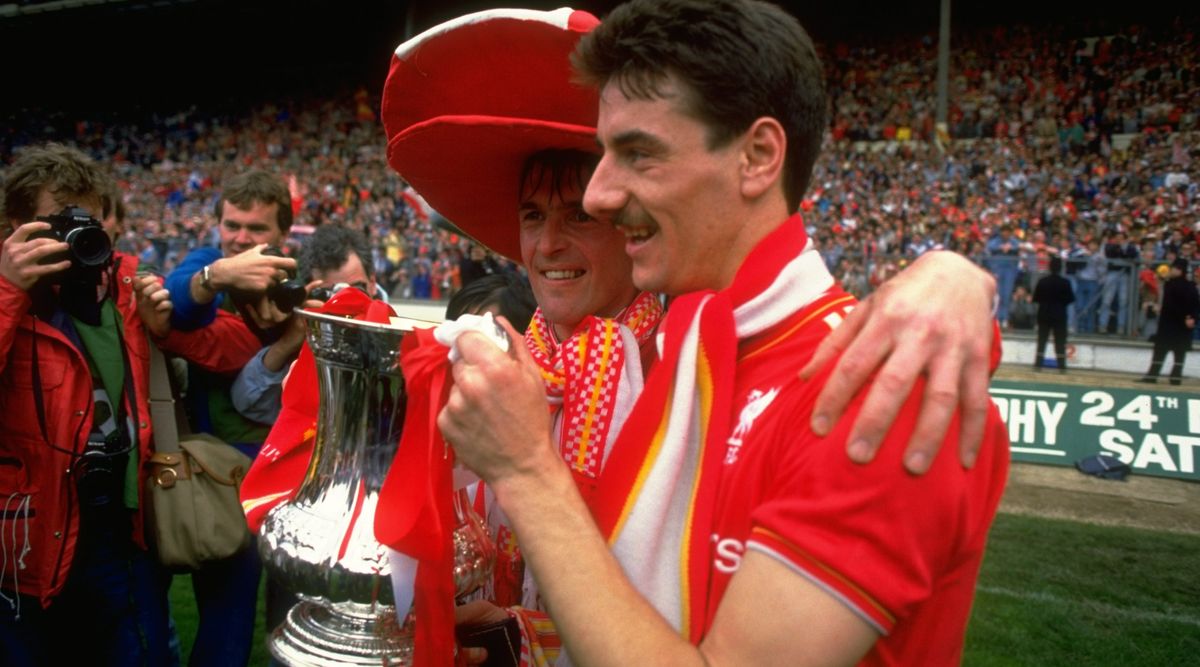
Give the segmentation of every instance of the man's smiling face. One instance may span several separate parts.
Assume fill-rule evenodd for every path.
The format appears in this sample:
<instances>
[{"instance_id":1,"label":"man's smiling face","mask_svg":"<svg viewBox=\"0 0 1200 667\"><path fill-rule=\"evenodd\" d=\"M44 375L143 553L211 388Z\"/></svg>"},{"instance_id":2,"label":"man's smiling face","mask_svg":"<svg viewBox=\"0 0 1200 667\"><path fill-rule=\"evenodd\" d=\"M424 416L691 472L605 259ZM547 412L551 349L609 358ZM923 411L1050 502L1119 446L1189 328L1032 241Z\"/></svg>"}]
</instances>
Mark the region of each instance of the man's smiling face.
<instances>
[{"instance_id":1,"label":"man's smiling face","mask_svg":"<svg viewBox=\"0 0 1200 667\"><path fill-rule=\"evenodd\" d=\"M581 320L590 315L614 317L633 300L637 293L632 283L630 261L624 251L625 235L609 224L599 222L587 215L582 208L582 190L574 179L564 178L555 189L553 179L545 178L534 191L527 194L519 204L520 242L522 260L528 272L532 289L539 306L561 340L566 338Z\"/></svg>"}]
</instances>

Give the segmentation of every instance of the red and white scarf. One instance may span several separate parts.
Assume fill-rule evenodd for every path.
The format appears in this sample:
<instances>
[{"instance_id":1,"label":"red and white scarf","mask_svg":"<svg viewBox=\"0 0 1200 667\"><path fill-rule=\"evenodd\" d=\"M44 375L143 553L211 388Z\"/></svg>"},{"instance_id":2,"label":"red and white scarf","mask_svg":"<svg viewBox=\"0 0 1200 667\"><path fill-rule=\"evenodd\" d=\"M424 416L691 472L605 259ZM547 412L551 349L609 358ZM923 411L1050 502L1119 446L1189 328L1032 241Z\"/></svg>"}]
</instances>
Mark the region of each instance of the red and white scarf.
<instances>
[{"instance_id":1,"label":"red and white scarf","mask_svg":"<svg viewBox=\"0 0 1200 667\"><path fill-rule=\"evenodd\" d=\"M762 332L787 319L835 285L796 214L769 235L747 256L729 289L687 294L673 301L659 340L661 359L650 374L643 393L609 457L590 507L599 527L632 583L682 635L694 642L701 640L705 621L715 497L729 430L739 341Z\"/></svg>"},{"instance_id":2,"label":"red and white scarf","mask_svg":"<svg viewBox=\"0 0 1200 667\"><path fill-rule=\"evenodd\" d=\"M603 468L606 456L639 394L643 384L640 349L653 335L663 315L662 305L653 294L642 292L616 318L586 317L576 328L570 338L560 344L540 309L535 312L525 336L526 345L540 369L548 400L552 407L561 406L561 417L556 424L560 453L572 471L586 498Z\"/></svg>"}]
</instances>

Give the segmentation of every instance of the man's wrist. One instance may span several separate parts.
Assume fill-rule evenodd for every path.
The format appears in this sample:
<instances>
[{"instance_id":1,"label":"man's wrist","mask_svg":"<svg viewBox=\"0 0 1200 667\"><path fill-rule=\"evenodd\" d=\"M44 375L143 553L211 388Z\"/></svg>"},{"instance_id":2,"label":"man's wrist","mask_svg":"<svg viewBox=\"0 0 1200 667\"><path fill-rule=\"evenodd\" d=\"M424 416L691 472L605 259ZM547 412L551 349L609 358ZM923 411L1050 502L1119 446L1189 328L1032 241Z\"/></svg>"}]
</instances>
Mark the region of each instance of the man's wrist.
<instances>
[{"instance_id":1,"label":"man's wrist","mask_svg":"<svg viewBox=\"0 0 1200 667\"><path fill-rule=\"evenodd\" d=\"M211 294L215 294L217 290L213 285L212 280L212 264L208 264L203 267L200 273L200 285Z\"/></svg>"},{"instance_id":2,"label":"man's wrist","mask_svg":"<svg viewBox=\"0 0 1200 667\"><path fill-rule=\"evenodd\" d=\"M519 469L514 469L501 476L493 476L485 481L491 486L499 504L505 508L506 514L510 511L519 512L529 498L559 492L565 493L574 487L574 480L566 468L556 457L546 460L542 466L528 461ZM531 506L541 506L534 502Z\"/></svg>"}]
</instances>

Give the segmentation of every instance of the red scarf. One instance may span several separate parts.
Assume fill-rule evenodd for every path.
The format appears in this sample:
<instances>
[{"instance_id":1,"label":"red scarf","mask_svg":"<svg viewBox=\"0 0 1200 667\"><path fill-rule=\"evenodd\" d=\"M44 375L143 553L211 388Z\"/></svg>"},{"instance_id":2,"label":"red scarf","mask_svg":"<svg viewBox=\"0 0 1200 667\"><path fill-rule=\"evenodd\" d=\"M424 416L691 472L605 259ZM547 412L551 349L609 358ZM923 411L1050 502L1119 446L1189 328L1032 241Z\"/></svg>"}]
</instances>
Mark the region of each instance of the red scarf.
<instances>
[{"instance_id":1,"label":"red scarf","mask_svg":"<svg viewBox=\"0 0 1200 667\"><path fill-rule=\"evenodd\" d=\"M380 493L375 519L375 535L380 542L417 560L414 606L416 620L413 661L415 667L454 665L454 608L455 598L453 534L455 519L452 503L453 484L452 479L453 452L444 441L436 422L438 413L445 404L452 381L446 348L434 339L432 329L417 329L401 341L401 365L405 376L407 401L404 429L398 449Z\"/></svg>"}]
</instances>

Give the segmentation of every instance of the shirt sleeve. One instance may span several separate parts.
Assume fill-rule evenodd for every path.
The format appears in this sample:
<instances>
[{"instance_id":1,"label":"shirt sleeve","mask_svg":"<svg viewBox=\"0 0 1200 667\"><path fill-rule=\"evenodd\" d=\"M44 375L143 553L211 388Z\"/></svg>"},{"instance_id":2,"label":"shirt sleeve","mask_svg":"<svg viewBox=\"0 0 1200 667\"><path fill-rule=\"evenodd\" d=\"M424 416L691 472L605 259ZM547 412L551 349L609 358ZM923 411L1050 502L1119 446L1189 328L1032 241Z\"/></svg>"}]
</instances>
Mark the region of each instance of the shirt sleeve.
<instances>
[{"instance_id":1,"label":"shirt sleeve","mask_svg":"<svg viewBox=\"0 0 1200 667\"><path fill-rule=\"evenodd\" d=\"M855 465L845 453L848 432L862 406L859 398L828 437L818 439L804 426L812 409L795 406L787 412L797 416L774 428L776 470L769 478L764 499L753 510L747 547L775 558L849 607L884 636L933 594L939 578L966 559L980 556L1005 476L992 465L994 448L986 441L977 466L964 471L957 456L957 438L952 435L943 444L943 450L925 476L910 475L903 467L902 456L914 427L924 388L923 383L917 383L872 464ZM947 433L958 434L957 418ZM997 434L989 429L989 440Z\"/></svg>"},{"instance_id":2,"label":"shirt sleeve","mask_svg":"<svg viewBox=\"0 0 1200 667\"><path fill-rule=\"evenodd\" d=\"M231 388L231 400L236 410L249 420L265 424L272 424L277 420L281 409L282 383L288 371L286 366L278 371L271 371L265 368L263 360L268 348L264 347L247 364L238 375Z\"/></svg>"},{"instance_id":3,"label":"shirt sleeve","mask_svg":"<svg viewBox=\"0 0 1200 667\"><path fill-rule=\"evenodd\" d=\"M216 312L224 298L224 294L217 294L213 301L207 304L199 304L194 301L191 295L190 285L192 277L198 272L221 257L220 249L205 247L190 252L177 267L166 277L165 286L169 293L173 306L171 317L171 327L181 330L189 331L201 328L211 323L216 318Z\"/></svg>"}]
</instances>

